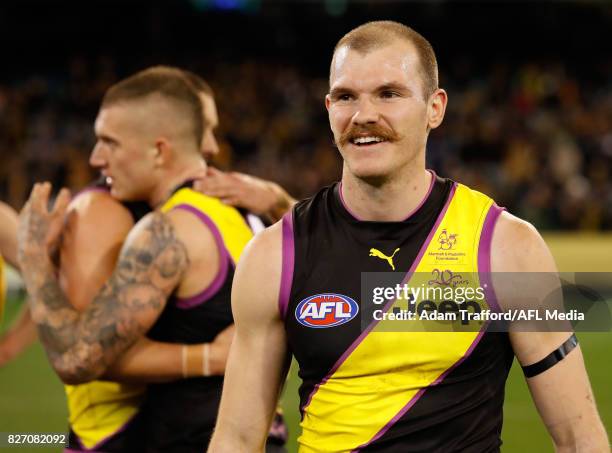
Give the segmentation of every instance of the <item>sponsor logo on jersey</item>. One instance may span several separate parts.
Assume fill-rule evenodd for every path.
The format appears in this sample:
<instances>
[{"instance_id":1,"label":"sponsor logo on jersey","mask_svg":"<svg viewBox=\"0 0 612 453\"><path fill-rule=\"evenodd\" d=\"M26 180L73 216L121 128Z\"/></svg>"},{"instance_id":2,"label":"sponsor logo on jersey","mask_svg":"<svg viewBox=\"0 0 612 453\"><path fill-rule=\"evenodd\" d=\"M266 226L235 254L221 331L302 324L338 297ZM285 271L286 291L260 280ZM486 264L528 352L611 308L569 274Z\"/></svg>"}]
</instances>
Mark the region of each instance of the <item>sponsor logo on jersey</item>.
<instances>
[{"instance_id":1,"label":"sponsor logo on jersey","mask_svg":"<svg viewBox=\"0 0 612 453\"><path fill-rule=\"evenodd\" d=\"M372 257L376 257L381 259L387 261L390 267L395 271L395 266L393 260L394 257L396 253L400 251L400 248L396 248L392 255L388 256L379 250L375 248L371 248L370 251L369 256Z\"/></svg>"},{"instance_id":2,"label":"sponsor logo on jersey","mask_svg":"<svg viewBox=\"0 0 612 453\"><path fill-rule=\"evenodd\" d=\"M436 238L437 247L430 247L424 259L429 264L433 264L443 266L447 266L452 264L457 265L467 264L467 254L465 250L467 246L459 240L460 234L451 231L451 229L443 228Z\"/></svg>"},{"instance_id":3,"label":"sponsor logo on jersey","mask_svg":"<svg viewBox=\"0 0 612 453\"><path fill-rule=\"evenodd\" d=\"M296 318L299 323L305 326L313 328L327 328L337 326L348 322L356 317L359 311L359 307L356 301L347 296L331 293L324 293L311 296L303 300L297 305L295 313Z\"/></svg>"},{"instance_id":4,"label":"sponsor logo on jersey","mask_svg":"<svg viewBox=\"0 0 612 453\"><path fill-rule=\"evenodd\" d=\"M438 237L439 250L453 250L457 242L457 234L452 234L448 233L446 229L443 229Z\"/></svg>"}]
</instances>

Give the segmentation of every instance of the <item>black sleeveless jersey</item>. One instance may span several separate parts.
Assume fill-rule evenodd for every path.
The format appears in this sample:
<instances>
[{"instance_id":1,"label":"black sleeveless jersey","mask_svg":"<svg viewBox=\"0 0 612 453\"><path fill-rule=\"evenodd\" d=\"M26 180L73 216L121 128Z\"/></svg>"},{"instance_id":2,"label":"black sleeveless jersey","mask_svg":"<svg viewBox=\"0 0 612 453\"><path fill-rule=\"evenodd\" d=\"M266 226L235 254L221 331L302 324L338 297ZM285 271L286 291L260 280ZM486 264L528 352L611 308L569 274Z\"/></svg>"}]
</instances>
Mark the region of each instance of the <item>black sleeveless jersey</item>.
<instances>
[{"instance_id":1,"label":"black sleeveless jersey","mask_svg":"<svg viewBox=\"0 0 612 453\"><path fill-rule=\"evenodd\" d=\"M194 191L190 182L178 188L161 208L162 212L178 209L185 209L197 216L203 223L202 228L209 228L215 238L221 259L219 272L209 287L198 294L185 299L172 296L158 319L147 335L155 341L188 344L212 342L219 333L233 323L230 300L235 264L242 249L253 235L250 220L236 209L223 204L218 200ZM223 382L223 376L212 376L187 379L161 384L152 384L148 386L145 402L141 410L147 432L147 452L189 451L203 452L209 442L218 412Z\"/></svg>"},{"instance_id":2,"label":"black sleeveless jersey","mask_svg":"<svg viewBox=\"0 0 612 453\"><path fill-rule=\"evenodd\" d=\"M343 202L340 183L323 189L312 198L299 203L283 220L283 264L279 308L284 319L289 347L299 364L302 435L299 439L300 450L333 452L350 451L404 452L495 451L499 449L505 381L513 358L507 335L479 332L464 335L434 332L376 332L376 323L362 319L366 312L362 295L362 272L402 272L401 276L430 269L435 261L455 272L467 270L486 272L492 230L500 210L489 198L465 187L434 175L430 189L422 204L403 222L362 221L353 216ZM449 232L457 243L448 243Z\"/></svg>"},{"instance_id":3,"label":"black sleeveless jersey","mask_svg":"<svg viewBox=\"0 0 612 453\"><path fill-rule=\"evenodd\" d=\"M167 203L168 209L188 209L200 218L204 225L212 230L221 254L221 270L210 286L198 294L187 299L171 296L159 318L146 335L153 340L172 343L191 344L210 342L223 330L233 322L230 303L231 287L237 254L252 235L265 227L262 219L246 210L226 206L215 200L191 190L193 182L189 180L175 189ZM170 451L204 451L210 439L215 422L221 395L223 380L222 375L179 380L169 383L148 385L145 400L140 409L138 415L114 441L121 441L131 451L165 452ZM121 202L130 211L135 224L152 210L146 202ZM279 414L275 425L280 434L269 438L273 442L284 443L282 433L284 422ZM84 190L109 190L103 177ZM129 445L139 445L137 449L130 449ZM179 199L175 204L172 199Z\"/></svg>"}]
</instances>

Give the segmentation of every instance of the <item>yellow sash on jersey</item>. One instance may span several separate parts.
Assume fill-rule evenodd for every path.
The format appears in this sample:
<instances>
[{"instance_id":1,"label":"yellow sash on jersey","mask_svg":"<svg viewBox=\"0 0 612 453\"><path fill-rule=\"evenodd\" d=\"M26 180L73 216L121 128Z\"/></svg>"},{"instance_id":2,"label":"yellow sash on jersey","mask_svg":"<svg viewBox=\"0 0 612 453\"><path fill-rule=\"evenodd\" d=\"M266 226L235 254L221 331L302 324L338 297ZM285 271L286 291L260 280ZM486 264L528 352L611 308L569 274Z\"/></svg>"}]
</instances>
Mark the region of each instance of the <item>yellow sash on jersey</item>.
<instances>
[{"instance_id":1,"label":"yellow sash on jersey","mask_svg":"<svg viewBox=\"0 0 612 453\"><path fill-rule=\"evenodd\" d=\"M384 433L385 429L410 408L429 386L437 384L454 365L471 351L481 336L481 332L423 332L428 329L417 322L411 322L417 331L392 331L381 321L368 333L363 334L360 341L331 375L315 391L305 409L301 436L298 440L301 453L316 452L348 452L368 443ZM413 269L417 274L409 276L408 284L415 285L414 279L430 274L436 269L449 270L455 273L478 273L478 246L486 214L493 203L491 199L462 185L457 185L455 192L425 245L425 251ZM452 234L454 239L450 246L448 240ZM477 280L469 285L480 285ZM402 306L399 301L392 306Z\"/></svg>"},{"instance_id":2,"label":"yellow sash on jersey","mask_svg":"<svg viewBox=\"0 0 612 453\"><path fill-rule=\"evenodd\" d=\"M94 381L89 383L65 386L69 412L69 422L72 429L86 448L92 448L120 430L136 415L143 397L145 386L133 384L126 384L102 381Z\"/></svg>"},{"instance_id":3,"label":"yellow sash on jersey","mask_svg":"<svg viewBox=\"0 0 612 453\"><path fill-rule=\"evenodd\" d=\"M252 232L244 218L236 208L223 204L219 199L207 196L190 188L183 188L176 192L161 208L161 212L167 212L180 205L186 205L196 209L210 219L216 226L221 236L225 247L229 253L234 263L237 263L246 245L253 236Z\"/></svg>"}]
</instances>

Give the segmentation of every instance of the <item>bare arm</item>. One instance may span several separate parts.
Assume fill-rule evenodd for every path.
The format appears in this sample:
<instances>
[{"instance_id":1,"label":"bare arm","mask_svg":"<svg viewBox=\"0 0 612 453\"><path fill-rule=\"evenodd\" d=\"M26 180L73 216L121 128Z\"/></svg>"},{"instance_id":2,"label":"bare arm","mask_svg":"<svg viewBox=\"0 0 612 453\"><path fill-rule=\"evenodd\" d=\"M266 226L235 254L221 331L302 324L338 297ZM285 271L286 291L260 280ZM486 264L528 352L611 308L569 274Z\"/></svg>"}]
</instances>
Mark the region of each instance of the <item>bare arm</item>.
<instances>
[{"instance_id":1,"label":"bare arm","mask_svg":"<svg viewBox=\"0 0 612 453\"><path fill-rule=\"evenodd\" d=\"M537 408L552 438L557 452L608 452L609 448L606 432L598 414L579 345L559 363L538 375L527 379L527 383ZM557 272L556 265L544 241L532 226L504 212L500 218L494 232L492 247L492 272L550 273L552 275ZM567 340L572 332L510 332L510 338L515 354L522 366L531 365L543 359ZM543 299L555 289L552 282L544 282L535 288ZM517 289L500 289L496 284L496 290L503 306L503 299L512 297L511 292Z\"/></svg>"},{"instance_id":2,"label":"bare arm","mask_svg":"<svg viewBox=\"0 0 612 453\"><path fill-rule=\"evenodd\" d=\"M106 192L90 191L77 196L70 204L62 237L61 252L60 281L62 288L72 305L79 310L83 310L97 294L112 274L122 245L129 232L134 225L132 217L128 210ZM143 336L127 351L114 362L104 376L106 379L123 382L163 382L188 377L203 375L203 344L193 345L154 342ZM222 333L209 345L209 367L211 374L223 374L234 327L230 327ZM183 347L187 348L187 360L183 370ZM29 318L30 328L36 338L36 328Z\"/></svg>"},{"instance_id":3,"label":"bare arm","mask_svg":"<svg viewBox=\"0 0 612 453\"><path fill-rule=\"evenodd\" d=\"M31 319L29 309L25 305L9 330L0 339L0 366L1 366L12 360L20 354L37 339L35 327ZM4 203L0 202L0 254L6 262L12 265L13 267L18 268L17 257L17 235L18 215L14 209ZM2 307L0 307L0 317L2 312Z\"/></svg>"},{"instance_id":4,"label":"bare arm","mask_svg":"<svg viewBox=\"0 0 612 453\"><path fill-rule=\"evenodd\" d=\"M132 217L128 210L106 192L90 191L78 195L69 205L61 243L59 277L61 286L71 304L78 310L84 310L90 303L112 274L123 243L134 224Z\"/></svg>"},{"instance_id":5,"label":"bare arm","mask_svg":"<svg viewBox=\"0 0 612 453\"><path fill-rule=\"evenodd\" d=\"M143 337L133 346L110 366L104 375L104 379L122 382L167 382L183 378L188 378L209 375L224 375L228 356L234 333L234 326L232 325L220 333L211 343L189 344L162 343L153 341ZM205 351L204 347L208 347L208 352ZM209 362L205 366L205 361Z\"/></svg>"},{"instance_id":6,"label":"bare arm","mask_svg":"<svg viewBox=\"0 0 612 453\"><path fill-rule=\"evenodd\" d=\"M277 222L288 211L292 208L296 201L277 183L241 173L233 172L226 173L209 166L205 179L199 180L195 187L205 194L219 198L227 204L247 209L255 214L267 216L270 221Z\"/></svg>"},{"instance_id":7,"label":"bare arm","mask_svg":"<svg viewBox=\"0 0 612 453\"><path fill-rule=\"evenodd\" d=\"M17 238L18 216L17 212L10 206L0 201L0 253L5 261L14 267L18 269L17 254Z\"/></svg>"},{"instance_id":8,"label":"bare arm","mask_svg":"<svg viewBox=\"0 0 612 453\"><path fill-rule=\"evenodd\" d=\"M36 327L31 318L28 306L24 304L17 318L13 323L11 327L0 339L0 367L11 361L17 357L29 347L37 338Z\"/></svg>"},{"instance_id":9,"label":"bare arm","mask_svg":"<svg viewBox=\"0 0 612 453\"><path fill-rule=\"evenodd\" d=\"M244 452L263 451L267 435L277 402L286 369L287 348L284 327L278 311L278 296L280 284L281 264L281 225L277 224L257 235L247 248L237 268L232 291L232 306L236 327L236 335L230 352L217 424L208 452Z\"/></svg>"},{"instance_id":10,"label":"bare arm","mask_svg":"<svg viewBox=\"0 0 612 453\"><path fill-rule=\"evenodd\" d=\"M59 237L69 194L61 192L52 211L47 212L47 203L51 187L46 183L36 184L21 217L19 248L19 257L30 299L33 320L37 323L40 338L52 365L66 383L81 383L99 377L111 363L148 330L164 308L168 296L178 284L189 262L186 247L176 236L174 226L169 215L153 213L144 218L130 233L123 247L115 270L109 280L82 313L75 309L61 290L49 253L50 245Z\"/></svg>"}]
</instances>

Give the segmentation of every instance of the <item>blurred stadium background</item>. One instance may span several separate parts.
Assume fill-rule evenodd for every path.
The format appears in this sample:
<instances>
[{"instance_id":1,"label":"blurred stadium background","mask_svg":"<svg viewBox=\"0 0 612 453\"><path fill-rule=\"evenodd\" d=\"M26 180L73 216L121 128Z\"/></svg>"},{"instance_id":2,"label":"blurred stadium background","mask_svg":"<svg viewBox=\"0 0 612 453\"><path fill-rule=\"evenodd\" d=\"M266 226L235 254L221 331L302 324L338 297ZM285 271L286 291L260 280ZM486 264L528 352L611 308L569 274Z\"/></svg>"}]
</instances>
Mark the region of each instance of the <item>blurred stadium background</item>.
<instances>
[{"instance_id":1,"label":"blurred stadium background","mask_svg":"<svg viewBox=\"0 0 612 453\"><path fill-rule=\"evenodd\" d=\"M20 0L0 3L0 198L19 210L33 182L46 179L77 190L93 178L86 162L93 143L92 125L103 91L118 79L152 64L171 64L190 69L205 77L215 90L220 116L219 137L223 151L216 165L239 170L277 181L297 197L310 196L319 187L340 177L340 162L331 140L323 99L333 45L348 29L370 19L395 19L412 26L430 40L438 55L442 86L448 90L450 101L444 125L431 134L428 147L429 166L438 172L484 191L543 231L563 271L612 271L612 33L612 4L607 1L476 3L437 0L429 2L328 0L292 1L243 0L91 1ZM62 388L48 366L39 345L14 362L0 369L0 432L64 431L66 412ZM503 452L553 451L536 413L523 380L515 366L507 388ZM598 404L609 433L612 426L612 334L606 332L579 335ZM294 446L298 420L296 387L299 383L293 368L284 401ZM11 298L0 331L6 330L22 299L17 289Z\"/></svg>"}]
</instances>

